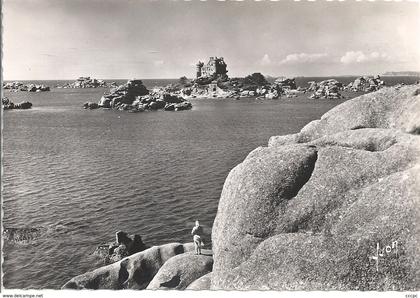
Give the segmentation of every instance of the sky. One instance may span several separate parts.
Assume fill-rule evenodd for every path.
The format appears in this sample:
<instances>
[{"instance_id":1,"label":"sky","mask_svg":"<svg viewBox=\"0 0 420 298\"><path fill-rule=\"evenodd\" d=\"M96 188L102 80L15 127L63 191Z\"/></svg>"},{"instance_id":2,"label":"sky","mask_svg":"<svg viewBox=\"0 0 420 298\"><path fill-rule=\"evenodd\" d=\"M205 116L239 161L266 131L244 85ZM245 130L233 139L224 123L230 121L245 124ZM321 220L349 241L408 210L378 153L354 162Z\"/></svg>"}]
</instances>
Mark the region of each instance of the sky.
<instances>
[{"instance_id":1,"label":"sky","mask_svg":"<svg viewBox=\"0 0 420 298\"><path fill-rule=\"evenodd\" d=\"M5 80L44 79L74 79L80 76L89 76L105 79L130 78L178 78L182 76L195 77L195 64L199 61L206 61L211 56L223 56L228 66L228 76L243 76L256 72L274 76L312 76L382 74L387 71L420 71L420 2L411 1L393 2L388 1L358 2L350 0L344 2L310 1L242 1L106 0L3 0L3 74Z\"/></svg>"}]
</instances>

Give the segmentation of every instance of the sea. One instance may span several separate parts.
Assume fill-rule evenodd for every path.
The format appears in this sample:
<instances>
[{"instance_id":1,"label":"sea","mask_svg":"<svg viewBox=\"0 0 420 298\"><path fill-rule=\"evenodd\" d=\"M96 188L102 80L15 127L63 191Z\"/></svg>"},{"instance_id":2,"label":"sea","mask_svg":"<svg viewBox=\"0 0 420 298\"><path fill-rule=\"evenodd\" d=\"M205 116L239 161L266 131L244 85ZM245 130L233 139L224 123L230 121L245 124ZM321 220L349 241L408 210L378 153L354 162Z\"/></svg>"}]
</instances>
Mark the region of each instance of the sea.
<instances>
[{"instance_id":1,"label":"sea","mask_svg":"<svg viewBox=\"0 0 420 298\"><path fill-rule=\"evenodd\" d=\"M7 289L58 289L73 277L104 265L104 261L93 253L98 245L114 240L116 232L120 230L133 234L139 234L147 245L159 245L171 242L191 242L191 231L195 220L199 220L205 231L204 242L211 245L211 231L224 181L231 169L245 158L249 152L259 146L266 146L270 136L296 133L306 124L342 102L359 94L347 94L347 99L335 100L308 100L307 95L296 98L284 98L277 100L233 99L193 99L193 110L177 112L160 111L137 113L99 109L87 111L81 107L86 101L98 101L107 88L85 89L60 89L54 87L72 81L35 81L53 87L50 92L29 93L3 91L15 103L27 100L33 103L33 109L3 111L3 224L5 228L42 228L40 236L28 242L4 242L3 286ZM415 83L419 77L383 77L387 85ZM177 80L142 80L148 88L175 82ZM296 78L298 86L307 86L308 81L319 81L327 78ZM352 81L355 77L336 78L345 83ZM124 80L114 80L120 84Z\"/></svg>"}]
</instances>

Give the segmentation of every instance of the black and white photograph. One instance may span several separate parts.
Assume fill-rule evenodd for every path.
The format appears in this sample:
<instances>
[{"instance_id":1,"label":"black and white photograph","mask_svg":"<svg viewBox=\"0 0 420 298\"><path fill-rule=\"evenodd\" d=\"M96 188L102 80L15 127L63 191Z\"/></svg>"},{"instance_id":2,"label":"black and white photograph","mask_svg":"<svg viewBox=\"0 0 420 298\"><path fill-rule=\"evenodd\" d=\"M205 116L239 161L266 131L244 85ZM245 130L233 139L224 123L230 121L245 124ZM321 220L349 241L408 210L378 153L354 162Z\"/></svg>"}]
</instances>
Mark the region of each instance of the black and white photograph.
<instances>
[{"instance_id":1,"label":"black and white photograph","mask_svg":"<svg viewBox=\"0 0 420 298\"><path fill-rule=\"evenodd\" d=\"M156 295L243 297L256 290L258 296L329 294L349 296L364 293L387 294L403 298L418 298L420 281L420 1L406 1L177 0L1 0L1 67L2 133L1 162L1 298L86 297Z\"/></svg>"}]
</instances>

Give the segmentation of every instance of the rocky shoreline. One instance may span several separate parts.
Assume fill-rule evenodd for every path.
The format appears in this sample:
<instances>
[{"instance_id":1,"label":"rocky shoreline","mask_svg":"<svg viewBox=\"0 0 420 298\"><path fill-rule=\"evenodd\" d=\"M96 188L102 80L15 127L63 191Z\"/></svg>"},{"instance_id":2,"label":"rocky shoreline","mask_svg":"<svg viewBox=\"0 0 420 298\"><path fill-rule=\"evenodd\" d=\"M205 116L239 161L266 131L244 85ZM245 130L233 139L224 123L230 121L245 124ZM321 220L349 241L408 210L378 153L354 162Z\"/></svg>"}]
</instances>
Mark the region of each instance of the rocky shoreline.
<instances>
[{"instance_id":1,"label":"rocky shoreline","mask_svg":"<svg viewBox=\"0 0 420 298\"><path fill-rule=\"evenodd\" d=\"M212 250L200 255L193 255L193 244L172 243L148 248L114 263L75 277L64 285L62 289L186 289L207 290L390 290L409 291L419 289L418 273L420 269L417 261L419 244L418 216L420 192L420 84L385 88L344 102L323 115L320 119L309 123L297 134L271 137L268 147L260 147L249 153L245 160L230 172L225 182L212 232Z\"/></svg>"},{"instance_id":2,"label":"rocky shoreline","mask_svg":"<svg viewBox=\"0 0 420 298\"><path fill-rule=\"evenodd\" d=\"M213 261L210 252L204 250L202 255L195 255L193 243L171 243L152 247L114 263L73 278L62 287L62 289L166 289L184 289L195 280L211 272Z\"/></svg>"}]
</instances>

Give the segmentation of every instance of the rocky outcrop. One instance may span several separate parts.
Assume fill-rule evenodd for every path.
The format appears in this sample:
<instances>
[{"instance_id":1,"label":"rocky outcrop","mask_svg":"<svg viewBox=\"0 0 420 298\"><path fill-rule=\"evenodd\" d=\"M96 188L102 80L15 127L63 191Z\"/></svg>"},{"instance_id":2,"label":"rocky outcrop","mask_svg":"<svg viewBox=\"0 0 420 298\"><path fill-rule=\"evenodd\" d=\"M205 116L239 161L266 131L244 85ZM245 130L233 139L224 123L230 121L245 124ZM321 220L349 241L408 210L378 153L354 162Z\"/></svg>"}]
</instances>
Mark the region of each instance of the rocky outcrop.
<instances>
[{"instance_id":1,"label":"rocky outcrop","mask_svg":"<svg viewBox=\"0 0 420 298\"><path fill-rule=\"evenodd\" d=\"M191 98L232 98L236 99L245 98L270 99L277 99L283 96L288 97L295 97L300 94L303 94L304 89L297 90L296 83L294 78L279 78L272 84L268 83L264 76L260 73L254 73L244 78L233 78L222 81L213 81L199 84L197 82L190 87L181 89L180 92L185 96Z\"/></svg>"},{"instance_id":2,"label":"rocky outcrop","mask_svg":"<svg viewBox=\"0 0 420 298\"><path fill-rule=\"evenodd\" d=\"M136 97L145 95L149 94L149 90L144 86L141 80L128 80L127 83L121 85L113 89L111 89L110 93L106 93L103 97L110 100L110 107L116 108L120 105L124 104L131 105L135 101ZM102 102L102 98L101 100L100 104Z\"/></svg>"},{"instance_id":3,"label":"rocky outcrop","mask_svg":"<svg viewBox=\"0 0 420 298\"><path fill-rule=\"evenodd\" d=\"M315 92L308 98L313 99L325 98L328 99L335 99L342 98L340 91L367 92L371 92L376 91L385 86L385 82L381 80L380 76L371 77L367 76L363 76L356 79L352 82L345 86L341 83L334 79L326 80L319 82L312 81L307 83L310 85L307 90L308 91Z\"/></svg>"},{"instance_id":4,"label":"rocky outcrop","mask_svg":"<svg viewBox=\"0 0 420 298\"><path fill-rule=\"evenodd\" d=\"M385 82L381 80L380 76L378 75L374 77L370 77L366 76L357 78L354 82L349 83L345 88L347 90L352 91L371 92L376 91L385 86Z\"/></svg>"},{"instance_id":5,"label":"rocky outcrop","mask_svg":"<svg viewBox=\"0 0 420 298\"><path fill-rule=\"evenodd\" d=\"M277 78L274 82L275 85L277 85L283 89L288 89L292 90L297 89L296 82L295 83L295 78L287 78L281 77L283 78Z\"/></svg>"},{"instance_id":6,"label":"rocky outcrop","mask_svg":"<svg viewBox=\"0 0 420 298\"><path fill-rule=\"evenodd\" d=\"M109 93L105 93L99 101L98 106L104 108L110 108L118 110L125 110L133 112L139 112L149 110L158 110L163 109L169 111L178 111L192 109L192 104L179 95L165 91L165 88L156 88L150 91L144 86L141 80L130 80L125 84L121 85L116 88L112 89Z\"/></svg>"},{"instance_id":7,"label":"rocky outcrop","mask_svg":"<svg viewBox=\"0 0 420 298\"><path fill-rule=\"evenodd\" d=\"M335 107L318 120L311 122L297 134L270 138L269 147L260 147L251 152L244 161L230 172L225 182L212 232L214 263L211 279L211 289L266 290L413 290L419 289L419 242L418 213L420 206L420 135L420 85L413 85L399 88L384 88L379 91L353 99Z\"/></svg>"},{"instance_id":8,"label":"rocky outcrop","mask_svg":"<svg viewBox=\"0 0 420 298\"><path fill-rule=\"evenodd\" d=\"M330 99L337 99L342 98L342 96L339 91L343 89L343 84L334 79L328 79L330 80L326 80L319 82L309 82L310 86L307 91L314 91L314 93L308 98L313 99L317 99L321 98Z\"/></svg>"},{"instance_id":9,"label":"rocky outcrop","mask_svg":"<svg viewBox=\"0 0 420 298\"><path fill-rule=\"evenodd\" d=\"M3 110L20 109L29 109L32 107L32 103L28 101L26 101L16 104L11 101L6 97L5 97L3 98L2 99L2 106Z\"/></svg>"},{"instance_id":10,"label":"rocky outcrop","mask_svg":"<svg viewBox=\"0 0 420 298\"><path fill-rule=\"evenodd\" d=\"M174 289L181 290L185 289L193 282L205 275L211 272L213 264L213 259L210 251L206 250L202 250L202 255L197 255L192 252L181 254L170 258L162 267L155 276L146 289L157 290Z\"/></svg>"},{"instance_id":11,"label":"rocky outcrop","mask_svg":"<svg viewBox=\"0 0 420 298\"><path fill-rule=\"evenodd\" d=\"M31 83L26 85L20 82L10 82L6 83L3 83L3 88L4 90L8 90L13 92L22 91L33 92L37 92L50 91L50 87L42 84L33 84Z\"/></svg>"},{"instance_id":12,"label":"rocky outcrop","mask_svg":"<svg viewBox=\"0 0 420 298\"><path fill-rule=\"evenodd\" d=\"M65 289L145 289L162 266L173 257L180 254L193 251L195 246L191 243L186 244L176 243L172 243L159 246L155 246L127 257L115 263L102 267L90 272L74 277L61 288Z\"/></svg>"},{"instance_id":13,"label":"rocky outcrop","mask_svg":"<svg viewBox=\"0 0 420 298\"><path fill-rule=\"evenodd\" d=\"M57 86L57 88L102 88L115 87L117 86L115 82L109 83L108 83L103 80L93 78L89 77L79 77L75 82L71 83L67 83L62 86Z\"/></svg>"},{"instance_id":14,"label":"rocky outcrop","mask_svg":"<svg viewBox=\"0 0 420 298\"><path fill-rule=\"evenodd\" d=\"M239 96L239 94L233 90L223 89L218 86L217 82L211 82L208 84L202 85L198 84L194 84L193 86L181 89L180 93L187 98L231 98L235 96Z\"/></svg>"},{"instance_id":15,"label":"rocky outcrop","mask_svg":"<svg viewBox=\"0 0 420 298\"><path fill-rule=\"evenodd\" d=\"M127 232L119 231L116 234L116 238L115 242L99 245L95 250L94 254L104 259L105 264L107 264L119 261L124 258L138 252L144 251L149 247L143 243L141 236L136 234L131 236L126 233Z\"/></svg>"},{"instance_id":16,"label":"rocky outcrop","mask_svg":"<svg viewBox=\"0 0 420 298\"><path fill-rule=\"evenodd\" d=\"M385 128L398 129L408 133L418 133L420 126L418 122L419 104L418 93L419 95L419 85L412 85L399 88L393 87L384 88L376 92L364 95L358 97L340 104L323 115L320 120L313 121L308 124L298 133L294 135L272 137L269 142L271 144L275 143L282 144L290 143L290 138L299 143L307 142L320 137L348 130L354 130L364 128Z\"/></svg>"}]
</instances>

